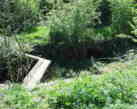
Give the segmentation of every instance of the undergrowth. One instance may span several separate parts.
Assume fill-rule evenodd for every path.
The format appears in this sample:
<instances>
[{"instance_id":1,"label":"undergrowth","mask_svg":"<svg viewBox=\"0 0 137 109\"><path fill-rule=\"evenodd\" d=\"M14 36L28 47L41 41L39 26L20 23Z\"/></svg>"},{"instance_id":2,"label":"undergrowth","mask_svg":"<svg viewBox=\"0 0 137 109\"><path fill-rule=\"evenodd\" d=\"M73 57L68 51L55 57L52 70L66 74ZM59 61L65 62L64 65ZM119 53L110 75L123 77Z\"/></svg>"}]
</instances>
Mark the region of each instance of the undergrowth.
<instances>
[{"instance_id":1,"label":"undergrowth","mask_svg":"<svg viewBox=\"0 0 137 109\"><path fill-rule=\"evenodd\" d=\"M25 89L19 85L13 85L13 86L6 89L0 89L0 93L1 103L0 108L4 109L13 108L20 109L21 106L22 108L23 109L136 109L137 104L136 106L137 87L136 82L137 84L137 69L136 60L132 60L132 62L129 58L128 63L129 61L128 67L122 68L118 70L117 69L110 72L105 73L99 76L100 75L93 75L85 74L84 72L79 76L71 79L67 82L64 80L59 80L48 85L41 85L31 91L29 91ZM107 66L110 68L112 67ZM135 56L134 59L136 59Z\"/></svg>"}]
</instances>

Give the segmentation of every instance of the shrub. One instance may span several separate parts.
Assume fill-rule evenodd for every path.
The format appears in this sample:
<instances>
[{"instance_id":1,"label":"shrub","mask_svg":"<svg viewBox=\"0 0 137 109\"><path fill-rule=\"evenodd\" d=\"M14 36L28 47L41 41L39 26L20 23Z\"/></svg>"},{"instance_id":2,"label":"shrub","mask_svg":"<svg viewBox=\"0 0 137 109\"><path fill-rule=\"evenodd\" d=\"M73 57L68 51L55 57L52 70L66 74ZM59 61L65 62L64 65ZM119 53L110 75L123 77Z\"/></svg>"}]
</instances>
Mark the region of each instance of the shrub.
<instances>
[{"instance_id":1,"label":"shrub","mask_svg":"<svg viewBox=\"0 0 137 109\"><path fill-rule=\"evenodd\" d=\"M18 85L14 85L14 87L13 87L8 90L0 90L1 95L0 97L1 99L0 104L1 102L0 108L4 109L8 109L9 107L11 108L18 109L22 108L20 109L39 109L38 107L38 103L33 100L33 96L26 90L22 88L22 87Z\"/></svg>"},{"instance_id":2,"label":"shrub","mask_svg":"<svg viewBox=\"0 0 137 109\"><path fill-rule=\"evenodd\" d=\"M46 16L47 16L49 12L55 9L55 10L59 9L61 5L65 5L65 3L70 3L74 1L75 0L41 0L39 1L40 7L40 9L43 15Z\"/></svg>"},{"instance_id":3,"label":"shrub","mask_svg":"<svg viewBox=\"0 0 137 109\"><path fill-rule=\"evenodd\" d=\"M10 35L14 33L15 33L26 30L27 29L31 27L37 23L38 19L38 12L32 7L35 7L31 5L32 3L30 1L28 2L24 0L1 0L0 3L0 23L1 21L0 29L0 33L2 33Z\"/></svg>"},{"instance_id":4,"label":"shrub","mask_svg":"<svg viewBox=\"0 0 137 109\"><path fill-rule=\"evenodd\" d=\"M132 34L136 36L137 36L137 16L135 16L135 18L134 16L132 20L134 21L130 22L130 26L132 27L131 35ZM137 13L137 10L135 10L135 13Z\"/></svg>"},{"instance_id":5,"label":"shrub","mask_svg":"<svg viewBox=\"0 0 137 109\"><path fill-rule=\"evenodd\" d=\"M112 22L111 26L114 34L119 34L121 33L130 34L131 28L129 22L131 22L133 17L135 14L133 10L135 5L133 2L135 0L109 0L110 2L111 9L112 13Z\"/></svg>"},{"instance_id":6,"label":"shrub","mask_svg":"<svg viewBox=\"0 0 137 109\"><path fill-rule=\"evenodd\" d=\"M70 60L71 61L76 60L85 59L88 53L87 46L86 46L88 42L90 43L94 43L95 40L99 40L102 39L102 35L101 37L96 37L94 30L95 25L99 22L99 18L100 14L97 10L100 2L100 0L94 1L96 0L79 0L66 5L61 5L59 9L51 11L51 16L48 17L48 23L50 28L50 32L49 37L50 35L49 42L49 43L57 47L57 46L62 48L61 51L57 50L61 53L60 57L65 59L65 58ZM71 53L68 53L67 49L71 49ZM63 54L64 52L65 54L66 55L62 56L61 55ZM83 52L80 52L81 51Z\"/></svg>"},{"instance_id":7,"label":"shrub","mask_svg":"<svg viewBox=\"0 0 137 109\"><path fill-rule=\"evenodd\" d=\"M61 109L59 108L66 109L111 109L123 109L124 107L128 109L129 107L132 108L130 109L135 108L136 104L136 97L135 97L137 93L136 94L137 89L136 86L137 79L136 78L137 74L131 71L129 72L115 72L108 74L108 73L101 76L102 77L91 76L93 77L86 76L88 77L83 77L83 76L78 79L74 80L73 81L69 83L63 83L57 87L60 87L55 89L57 90L54 90L50 91L49 100L50 107L53 109Z\"/></svg>"},{"instance_id":8,"label":"shrub","mask_svg":"<svg viewBox=\"0 0 137 109\"><path fill-rule=\"evenodd\" d=\"M43 14L47 14L49 11L53 9L53 4L54 4L53 0L40 0L40 10L41 10Z\"/></svg>"},{"instance_id":9,"label":"shrub","mask_svg":"<svg viewBox=\"0 0 137 109\"><path fill-rule=\"evenodd\" d=\"M112 39L113 37L113 30L110 26L106 26L104 27L95 29L96 37L100 37L101 41L102 40ZM102 39L101 40L101 38L102 38Z\"/></svg>"},{"instance_id":10,"label":"shrub","mask_svg":"<svg viewBox=\"0 0 137 109\"><path fill-rule=\"evenodd\" d=\"M41 0L39 1L40 5L40 8L44 14L46 14L52 10L55 9L57 9L61 2L62 4L63 2L63 6L65 3L70 3L76 0Z\"/></svg>"},{"instance_id":11,"label":"shrub","mask_svg":"<svg viewBox=\"0 0 137 109\"><path fill-rule=\"evenodd\" d=\"M102 0L99 6L99 10L101 13L100 19L101 23L99 26L100 28L101 26L101 28L105 26L109 26L110 25L112 21L111 20L112 15L110 14L112 14L111 9L110 2L107 0Z\"/></svg>"},{"instance_id":12,"label":"shrub","mask_svg":"<svg viewBox=\"0 0 137 109\"><path fill-rule=\"evenodd\" d=\"M112 104L107 106L104 108L102 109L137 109L136 105L137 107L137 105L125 104L119 103L115 103L117 104Z\"/></svg>"},{"instance_id":13,"label":"shrub","mask_svg":"<svg viewBox=\"0 0 137 109\"><path fill-rule=\"evenodd\" d=\"M98 1L90 0L81 0L77 2L71 4L66 7L63 7L63 10L59 10L52 12L52 16L50 17L49 18L50 21L49 22L51 29L50 35L51 37L51 42L58 43L74 44L74 43L76 44L89 39L90 38L91 40L94 39L93 28L89 29L91 30L87 32L88 26L89 25L92 27L94 27L96 24L98 20L99 13L97 12L96 11L98 7L99 3L99 0Z\"/></svg>"},{"instance_id":14,"label":"shrub","mask_svg":"<svg viewBox=\"0 0 137 109\"><path fill-rule=\"evenodd\" d=\"M1 41L0 39L0 61L1 59L0 64L0 81L10 80L13 81L21 81L28 72L30 69L32 65L33 61L27 58L26 57L24 54L24 50L23 45L21 49L17 42L14 38L10 38L5 36L2 37L0 37Z\"/></svg>"}]
</instances>

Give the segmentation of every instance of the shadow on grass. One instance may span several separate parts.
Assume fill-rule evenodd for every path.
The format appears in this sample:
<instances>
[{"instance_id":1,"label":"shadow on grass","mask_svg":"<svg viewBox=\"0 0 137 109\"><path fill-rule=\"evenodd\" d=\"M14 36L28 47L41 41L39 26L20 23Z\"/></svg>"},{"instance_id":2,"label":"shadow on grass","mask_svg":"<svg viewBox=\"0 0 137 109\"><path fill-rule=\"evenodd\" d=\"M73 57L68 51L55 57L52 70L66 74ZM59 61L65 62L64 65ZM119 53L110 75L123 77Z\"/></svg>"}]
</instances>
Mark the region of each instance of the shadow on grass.
<instances>
[{"instance_id":1,"label":"shadow on grass","mask_svg":"<svg viewBox=\"0 0 137 109\"><path fill-rule=\"evenodd\" d=\"M103 59L103 61L108 63L113 61L114 60L109 60L114 57L123 56L128 50L137 48L137 43L136 43L130 38L113 38L115 39L100 41L98 41L94 43L92 42L87 42L79 44L74 44L74 46L69 46L64 44L60 45L48 44L49 45L35 46L34 49L33 54L41 56L48 59L52 60L53 64L51 66L52 69L55 65L62 69L72 69L77 72L81 71L82 70L87 70L91 68L93 64L92 60L91 62L91 57L94 57L95 60L99 60Z\"/></svg>"}]
</instances>

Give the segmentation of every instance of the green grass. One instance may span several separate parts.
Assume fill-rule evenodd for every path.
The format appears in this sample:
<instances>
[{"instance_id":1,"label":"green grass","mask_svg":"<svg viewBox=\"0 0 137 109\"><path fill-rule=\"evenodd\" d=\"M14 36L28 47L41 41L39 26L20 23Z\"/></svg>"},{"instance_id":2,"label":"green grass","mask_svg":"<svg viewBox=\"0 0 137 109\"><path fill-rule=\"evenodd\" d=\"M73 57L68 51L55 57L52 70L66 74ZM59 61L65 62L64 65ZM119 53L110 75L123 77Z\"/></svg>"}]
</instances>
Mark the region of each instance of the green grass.
<instances>
[{"instance_id":1,"label":"green grass","mask_svg":"<svg viewBox=\"0 0 137 109\"><path fill-rule=\"evenodd\" d=\"M42 43L46 44L48 41L50 29L48 27L44 26L39 26L35 27L25 32L18 35L17 36L21 41L29 44L44 44Z\"/></svg>"}]
</instances>

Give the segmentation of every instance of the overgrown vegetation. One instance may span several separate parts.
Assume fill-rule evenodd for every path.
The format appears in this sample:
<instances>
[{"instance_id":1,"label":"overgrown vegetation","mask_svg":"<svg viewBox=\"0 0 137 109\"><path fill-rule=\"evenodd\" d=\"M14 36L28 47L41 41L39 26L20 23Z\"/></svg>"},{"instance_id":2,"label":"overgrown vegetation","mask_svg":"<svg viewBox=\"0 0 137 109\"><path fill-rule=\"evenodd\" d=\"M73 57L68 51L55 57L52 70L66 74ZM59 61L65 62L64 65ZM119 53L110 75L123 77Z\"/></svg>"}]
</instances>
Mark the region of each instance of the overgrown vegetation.
<instances>
[{"instance_id":1,"label":"overgrown vegetation","mask_svg":"<svg viewBox=\"0 0 137 109\"><path fill-rule=\"evenodd\" d=\"M21 105L23 109L28 109L26 108L33 109L31 108L37 109L41 108L42 109L61 109L59 108L66 109L118 109L136 109L136 102L137 86L136 88L137 77L136 68L137 70L136 64L136 60L129 60L130 64L123 70L122 68L116 71L103 74L99 76L95 75L89 76L91 75L85 75L85 73L82 74L78 77L69 80L69 82L65 82L65 80L59 80L55 83L50 86L42 86L37 88L30 92L29 92L21 87L22 86L15 85L11 87L7 90L7 89L0 90L0 94L2 98L0 107L4 109L7 109L9 106L13 108L20 108ZM108 68L110 68L109 65Z\"/></svg>"},{"instance_id":2,"label":"overgrown vegetation","mask_svg":"<svg viewBox=\"0 0 137 109\"><path fill-rule=\"evenodd\" d=\"M90 57L99 58L104 58L122 55L127 51L125 50L134 49L136 44L127 38L123 39L117 38L119 34L126 34L121 36L126 37L135 33L136 23L135 18L136 20L136 4L134 4L134 1L122 0L96 0L98 1L90 0L67 1L59 0L49 0L51 1L43 0L38 1L33 0L29 1L23 0L13 0L11 1L1 1L0 3L2 4L0 9L2 14L0 18L1 24L0 28L2 36L11 36L19 42L21 46L22 51L33 50L32 53L40 55L48 58L54 61L53 67L55 65L59 66L59 69L64 69L63 73L64 72L69 72L68 65L72 69L76 67L81 70L83 65L86 66L92 66L92 62L90 62ZM64 65L68 67L63 67L59 65ZM130 43L132 45L127 45Z\"/></svg>"},{"instance_id":3,"label":"overgrown vegetation","mask_svg":"<svg viewBox=\"0 0 137 109\"><path fill-rule=\"evenodd\" d=\"M91 108L96 109L100 109L112 107L119 104L119 105L123 107L122 104L127 104L130 106L136 105L136 97L135 99L136 93L136 75L130 73L135 73L133 72L119 72L117 73L113 72L113 74L108 74L98 77L100 78L96 77L92 76L93 77L82 77L69 84L65 84L62 86L59 87L61 88L57 91L53 90L49 93L53 92L51 96L50 94L49 101L50 106L54 109L61 109L59 108L68 109L84 109L88 108L89 109Z\"/></svg>"},{"instance_id":4,"label":"overgrown vegetation","mask_svg":"<svg viewBox=\"0 0 137 109\"><path fill-rule=\"evenodd\" d=\"M131 1L127 0L110 0L111 4L112 18L112 29L115 34L119 34L122 33L126 34L130 34L131 31L130 22L132 22L132 19L135 15L135 10L134 12L136 4L134 4L134 0L129 0Z\"/></svg>"},{"instance_id":5,"label":"overgrown vegetation","mask_svg":"<svg viewBox=\"0 0 137 109\"><path fill-rule=\"evenodd\" d=\"M35 61L32 60L28 58L24 55L24 48L20 48L19 45L14 38L11 38L4 36L2 38L1 36L0 47L0 61L1 59L0 64L1 68L0 70L1 74L0 77L0 81L3 82L7 79L8 80L15 81L13 82L17 81L21 81L30 69Z\"/></svg>"},{"instance_id":6,"label":"overgrown vegetation","mask_svg":"<svg viewBox=\"0 0 137 109\"><path fill-rule=\"evenodd\" d=\"M33 10L30 6L28 2L22 2L22 0L10 0L4 1L6 0L1 0L0 3L0 14L1 12L0 19L1 24L0 27L0 33L7 33L9 35L14 34L18 32L24 31L35 25L37 20L38 20L38 13L35 12L35 10Z\"/></svg>"},{"instance_id":7,"label":"overgrown vegetation","mask_svg":"<svg viewBox=\"0 0 137 109\"><path fill-rule=\"evenodd\" d=\"M136 85L137 79L136 67L137 41L136 42L137 34L137 3L133 0L1 0L0 3L0 82L4 82L9 79L12 82L21 82L22 80L32 67L36 61L29 59L25 56L25 53L29 53L53 60L52 63L43 79L43 81L47 80L74 77L68 82L60 80L47 88L40 88L30 91L25 90L19 85L14 85L13 87L6 89L0 89L0 108L4 109L8 109L9 107L17 109L39 109L92 109L136 109L136 99L137 89Z\"/></svg>"}]
</instances>

